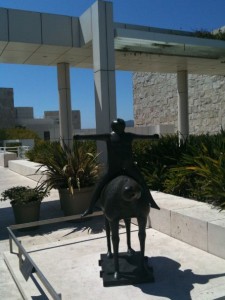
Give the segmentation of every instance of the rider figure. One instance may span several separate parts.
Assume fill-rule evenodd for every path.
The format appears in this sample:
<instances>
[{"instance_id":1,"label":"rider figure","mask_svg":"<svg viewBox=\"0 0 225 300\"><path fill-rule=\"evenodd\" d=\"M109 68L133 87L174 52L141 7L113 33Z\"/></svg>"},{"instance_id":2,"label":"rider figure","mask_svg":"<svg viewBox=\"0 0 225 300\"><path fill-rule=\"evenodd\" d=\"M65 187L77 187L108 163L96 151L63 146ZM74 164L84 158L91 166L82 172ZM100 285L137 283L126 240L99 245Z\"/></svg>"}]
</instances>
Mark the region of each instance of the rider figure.
<instances>
[{"instance_id":1,"label":"rider figure","mask_svg":"<svg viewBox=\"0 0 225 300\"><path fill-rule=\"evenodd\" d=\"M139 135L125 132L125 121L121 119L115 119L111 124L112 132L107 134L85 135L75 135L73 139L80 140L86 139L89 140L101 140L106 142L107 148L108 160L107 171L99 181L96 186L95 190L93 194L90 206L85 212L82 216L92 213L95 205L99 198L103 188L110 181L114 178L119 175L126 175L131 177L138 182L141 186L145 197L149 203L153 208L159 209L158 205L156 204L151 195L148 187L141 173L138 168L135 164L133 160L132 153L132 141L135 139L157 139L159 135Z\"/></svg>"}]
</instances>

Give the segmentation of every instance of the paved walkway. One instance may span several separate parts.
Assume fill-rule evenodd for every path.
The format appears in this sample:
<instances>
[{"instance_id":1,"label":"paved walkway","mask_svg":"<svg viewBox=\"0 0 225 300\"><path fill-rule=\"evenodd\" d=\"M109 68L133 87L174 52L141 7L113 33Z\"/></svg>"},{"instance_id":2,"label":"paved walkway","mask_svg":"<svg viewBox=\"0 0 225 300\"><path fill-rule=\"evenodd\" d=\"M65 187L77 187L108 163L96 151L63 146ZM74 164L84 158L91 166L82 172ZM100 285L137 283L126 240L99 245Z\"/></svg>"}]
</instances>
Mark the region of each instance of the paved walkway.
<instances>
[{"instance_id":1,"label":"paved walkway","mask_svg":"<svg viewBox=\"0 0 225 300\"><path fill-rule=\"evenodd\" d=\"M3 259L3 253L9 250L8 233L6 227L10 225L14 224L14 218L11 206L9 202L5 201L6 202L0 202L0 275L0 299L5 300L23 299L22 298L7 268ZM36 182L18 174L11 171L7 168L0 167L0 193L6 189L10 187L18 185L22 185L34 187L36 186ZM53 191L50 196L43 201L41 208L41 218L44 219L63 216L59 206L58 193Z\"/></svg>"},{"instance_id":2,"label":"paved walkway","mask_svg":"<svg viewBox=\"0 0 225 300\"><path fill-rule=\"evenodd\" d=\"M143 284L135 286L127 286L104 288L102 284L102 280L99 276L100 267L98 265L99 254L105 252L106 245L103 222L103 218L99 217L93 221L93 219L78 223L69 222L61 224L46 226L30 234L20 234L22 242L32 257L52 284L56 291L62 294L62 299L76 299L80 300L87 299L117 299L121 300L134 299L161 299L184 300L188 299L205 300L225 300L225 260L212 255L152 229L147 229L146 252L154 271L155 283ZM0 202L0 299L13 300L22 298L3 260L3 252L9 252L8 237L6 227L14 223L12 211L10 204L5 202ZM9 187L16 185L23 185L36 186L35 182L0 166L0 192ZM43 200L41 211L41 219L45 219L63 216L59 203L57 191L52 191L51 196ZM132 231L132 240L133 248L139 250L139 245L137 235L137 227L133 224ZM28 299L35 297L42 299L39 293L35 294L29 284L26 286ZM125 248L124 231L121 227L121 249Z\"/></svg>"}]
</instances>

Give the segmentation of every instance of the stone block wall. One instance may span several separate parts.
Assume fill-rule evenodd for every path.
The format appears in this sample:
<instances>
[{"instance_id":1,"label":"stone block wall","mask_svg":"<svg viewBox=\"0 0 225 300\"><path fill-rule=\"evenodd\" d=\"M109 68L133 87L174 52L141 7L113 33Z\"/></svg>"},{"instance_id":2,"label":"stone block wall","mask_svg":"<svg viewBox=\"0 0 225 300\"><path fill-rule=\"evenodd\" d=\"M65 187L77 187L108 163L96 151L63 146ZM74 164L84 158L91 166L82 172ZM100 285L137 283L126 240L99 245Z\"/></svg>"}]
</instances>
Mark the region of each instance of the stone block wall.
<instances>
[{"instance_id":1,"label":"stone block wall","mask_svg":"<svg viewBox=\"0 0 225 300\"><path fill-rule=\"evenodd\" d=\"M177 130L177 121L178 117L177 106L177 74L145 73L137 72L133 74L133 86L134 108L134 118L135 126L144 126L164 124L174 125L175 133ZM223 127L225 130L225 76L217 76L193 75L189 74L188 79L189 109L189 126L191 134L212 133L219 132Z\"/></svg>"}]
</instances>

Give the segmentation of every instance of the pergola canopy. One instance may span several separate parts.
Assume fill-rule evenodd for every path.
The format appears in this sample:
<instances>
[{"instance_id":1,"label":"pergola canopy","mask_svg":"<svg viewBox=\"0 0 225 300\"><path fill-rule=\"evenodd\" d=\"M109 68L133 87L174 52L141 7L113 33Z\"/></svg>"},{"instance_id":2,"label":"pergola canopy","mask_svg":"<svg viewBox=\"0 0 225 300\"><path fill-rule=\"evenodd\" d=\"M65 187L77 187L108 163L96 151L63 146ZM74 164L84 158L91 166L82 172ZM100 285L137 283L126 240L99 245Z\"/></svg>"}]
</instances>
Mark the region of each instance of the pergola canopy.
<instances>
[{"instance_id":1,"label":"pergola canopy","mask_svg":"<svg viewBox=\"0 0 225 300\"><path fill-rule=\"evenodd\" d=\"M9 9L0 8L0 63L28 64L33 65L54 66L62 62L69 63L71 67L86 68L93 68L92 35L92 27L90 15L92 7L88 10L80 17L73 17ZM225 75L225 41L215 40L195 37L193 33L182 31L171 30L148 27L118 23L114 23L114 39L115 61L115 69L119 70L152 72L175 73L181 70L186 70L190 73L214 75Z\"/></svg>"},{"instance_id":2,"label":"pergola canopy","mask_svg":"<svg viewBox=\"0 0 225 300\"><path fill-rule=\"evenodd\" d=\"M115 70L170 73L177 73L178 111L178 130L181 138L186 138L189 133L188 102L188 74L225 75L225 41L201 38L195 36L190 32L116 23L113 20L113 2L97 1L79 17L74 17L42 13L0 8L0 63L24 64L50 66L57 66L60 122L60 136L71 145L72 138L71 104L70 81L70 67L85 68L93 69L94 79L96 127L96 133L110 132L110 123L117 117L116 100L116 91Z\"/></svg>"}]
</instances>

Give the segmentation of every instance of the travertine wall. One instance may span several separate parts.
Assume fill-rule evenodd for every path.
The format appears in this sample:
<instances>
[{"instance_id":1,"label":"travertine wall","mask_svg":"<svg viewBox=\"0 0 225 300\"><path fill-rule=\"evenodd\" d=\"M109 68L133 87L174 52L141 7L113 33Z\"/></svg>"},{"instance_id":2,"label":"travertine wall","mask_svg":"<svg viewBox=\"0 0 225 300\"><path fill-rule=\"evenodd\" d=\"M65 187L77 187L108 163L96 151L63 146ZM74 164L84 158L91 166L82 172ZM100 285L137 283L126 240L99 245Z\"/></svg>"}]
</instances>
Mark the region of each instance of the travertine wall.
<instances>
[{"instance_id":1,"label":"travertine wall","mask_svg":"<svg viewBox=\"0 0 225 300\"><path fill-rule=\"evenodd\" d=\"M167 124L174 125L175 133L177 130L177 78L176 74L142 73L133 73L133 80L134 112L134 118L135 126L142 126L162 124ZM188 82L189 104L189 121L190 133L195 134L208 133L215 133L220 131L221 127L225 129L225 76L188 75Z\"/></svg>"}]
</instances>

